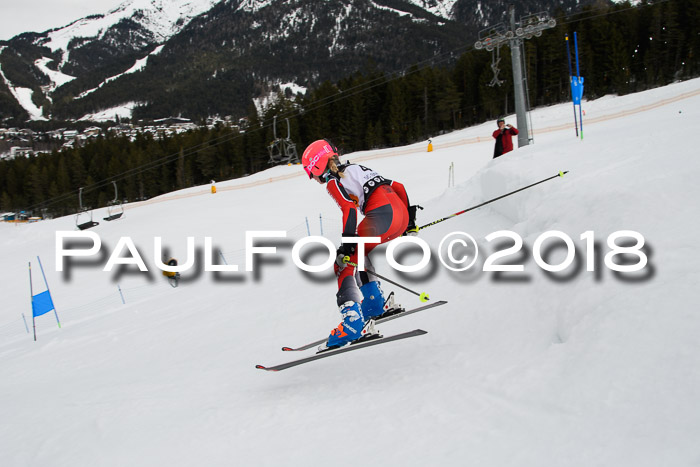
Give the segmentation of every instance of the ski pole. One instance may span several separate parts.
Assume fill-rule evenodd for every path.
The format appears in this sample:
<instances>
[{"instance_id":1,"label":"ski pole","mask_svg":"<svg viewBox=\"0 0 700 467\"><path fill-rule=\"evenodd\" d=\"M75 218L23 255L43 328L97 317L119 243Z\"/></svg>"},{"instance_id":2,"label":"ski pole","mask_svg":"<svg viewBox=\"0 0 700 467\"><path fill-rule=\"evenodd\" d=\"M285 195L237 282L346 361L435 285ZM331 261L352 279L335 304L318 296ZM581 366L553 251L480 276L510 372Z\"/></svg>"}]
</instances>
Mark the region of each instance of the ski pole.
<instances>
[{"instance_id":1,"label":"ski pole","mask_svg":"<svg viewBox=\"0 0 700 467\"><path fill-rule=\"evenodd\" d=\"M382 280L383 280L403 289L419 297L421 302L425 302L429 300L429 294L425 292L419 293L412 290L379 274L375 272L370 270L364 271L367 272ZM344 256L342 262L353 267L357 267L358 265L350 260L350 256Z\"/></svg>"},{"instance_id":2,"label":"ski pole","mask_svg":"<svg viewBox=\"0 0 700 467\"><path fill-rule=\"evenodd\" d=\"M577 34L578 33L574 32L574 40L576 59L577 78L579 81L579 85L581 82L579 67L579 58L577 42ZM579 112L580 128L580 132L581 140L583 140L583 131L582 108L582 104L583 103L579 102Z\"/></svg>"},{"instance_id":3,"label":"ski pole","mask_svg":"<svg viewBox=\"0 0 700 467\"><path fill-rule=\"evenodd\" d=\"M430 223L417 228L416 230L421 230L457 216L476 209L484 206L493 202L540 184L553 179L557 177L563 177L568 171L560 172L556 175L552 176L527 186L497 197L472 207L466 209L443 218L437 220Z\"/></svg>"},{"instance_id":4,"label":"ski pole","mask_svg":"<svg viewBox=\"0 0 700 467\"><path fill-rule=\"evenodd\" d=\"M569 40L568 34L565 34L565 38L567 49L568 66L570 79L570 88L573 80L570 51ZM578 128L578 124L576 112L576 106L573 94L573 90L569 89L572 91L573 110L575 122L576 137L580 136L579 135Z\"/></svg>"}]
</instances>

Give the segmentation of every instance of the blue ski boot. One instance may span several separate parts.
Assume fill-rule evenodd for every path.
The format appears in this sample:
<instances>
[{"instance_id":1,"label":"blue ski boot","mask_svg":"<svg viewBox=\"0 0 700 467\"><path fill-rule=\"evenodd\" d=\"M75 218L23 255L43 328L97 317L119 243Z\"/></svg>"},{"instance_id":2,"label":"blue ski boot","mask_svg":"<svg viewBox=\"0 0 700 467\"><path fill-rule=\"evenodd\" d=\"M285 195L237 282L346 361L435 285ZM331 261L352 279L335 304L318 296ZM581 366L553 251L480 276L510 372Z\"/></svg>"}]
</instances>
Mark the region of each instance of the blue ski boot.
<instances>
[{"instance_id":1,"label":"blue ski boot","mask_svg":"<svg viewBox=\"0 0 700 467\"><path fill-rule=\"evenodd\" d=\"M392 291L386 300L385 300L381 289L378 282L372 281L359 288L363 295L362 308L365 321L373 318L377 318L383 315L388 315L403 311L401 305L395 303L394 298L394 294Z\"/></svg>"},{"instance_id":2,"label":"blue ski boot","mask_svg":"<svg viewBox=\"0 0 700 467\"><path fill-rule=\"evenodd\" d=\"M368 334L375 333L373 323L375 322L371 321L365 324L360 303L349 301L339 306L343 320L338 327L332 331L326 343L319 346L319 351L342 346L354 341Z\"/></svg>"}]
</instances>

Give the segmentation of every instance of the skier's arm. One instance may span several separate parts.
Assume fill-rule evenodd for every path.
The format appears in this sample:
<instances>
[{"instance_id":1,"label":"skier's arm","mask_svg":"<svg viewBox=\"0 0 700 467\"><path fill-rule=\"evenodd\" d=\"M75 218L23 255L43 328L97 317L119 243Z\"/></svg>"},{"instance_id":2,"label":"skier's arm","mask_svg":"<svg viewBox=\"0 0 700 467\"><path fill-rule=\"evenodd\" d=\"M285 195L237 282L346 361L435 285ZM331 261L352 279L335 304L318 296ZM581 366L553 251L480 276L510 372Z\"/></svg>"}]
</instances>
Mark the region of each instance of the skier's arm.
<instances>
[{"instance_id":1,"label":"skier's arm","mask_svg":"<svg viewBox=\"0 0 700 467\"><path fill-rule=\"evenodd\" d=\"M403 235L416 235L418 231L416 224L416 213L417 209L423 209L422 207L417 205L411 206L405 189L404 185L396 181L392 181L391 187L401 200L404 205L406 206L408 214L408 223L407 228Z\"/></svg>"},{"instance_id":2,"label":"skier's arm","mask_svg":"<svg viewBox=\"0 0 700 467\"><path fill-rule=\"evenodd\" d=\"M519 131L518 132L517 128L511 126L509 129L512 135L518 135Z\"/></svg>"},{"instance_id":3,"label":"skier's arm","mask_svg":"<svg viewBox=\"0 0 700 467\"><path fill-rule=\"evenodd\" d=\"M501 130L499 129L497 130L495 130L492 135L494 139L498 139L498 138L501 134Z\"/></svg>"},{"instance_id":4,"label":"skier's arm","mask_svg":"<svg viewBox=\"0 0 700 467\"><path fill-rule=\"evenodd\" d=\"M343 215L343 236L352 236L356 234L357 222L357 209L353 201L342 186L336 180L332 179L326 185L328 192L338 205L342 211Z\"/></svg>"},{"instance_id":5,"label":"skier's arm","mask_svg":"<svg viewBox=\"0 0 700 467\"><path fill-rule=\"evenodd\" d=\"M396 181L392 181L391 185L390 185L393 190L399 197L407 209L410 204L408 198L404 185Z\"/></svg>"}]
</instances>

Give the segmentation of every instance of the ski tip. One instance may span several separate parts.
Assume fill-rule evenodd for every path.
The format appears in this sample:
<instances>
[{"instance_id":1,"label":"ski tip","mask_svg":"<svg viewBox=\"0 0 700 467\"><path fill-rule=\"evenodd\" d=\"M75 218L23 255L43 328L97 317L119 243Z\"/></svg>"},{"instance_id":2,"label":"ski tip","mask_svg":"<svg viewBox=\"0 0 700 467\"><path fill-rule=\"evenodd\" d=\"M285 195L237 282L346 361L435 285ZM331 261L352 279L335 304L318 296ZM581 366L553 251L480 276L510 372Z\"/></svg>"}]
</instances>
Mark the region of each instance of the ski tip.
<instances>
[{"instance_id":1,"label":"ski tip","mask_svg":"<svg viewBox=\"0 0 700 467\"><path fill-rule=\"evenodd\" d=\"M269 371L278 371L273 369L265 367L266 366L261 365L257 364L259 365L256 365L256 369L259 369Z\"/></svg>"},{"instance_id":2,"label":"ski tip","mask_svg":"<svg viewBox=\"0 0 700 467\"><path fill-rule=\"evenodd\" d=\"M296 349L289 347L285 347L287 346L283 347L282 346L282 351L295 351Z\"/></svg>"}]
</instances>

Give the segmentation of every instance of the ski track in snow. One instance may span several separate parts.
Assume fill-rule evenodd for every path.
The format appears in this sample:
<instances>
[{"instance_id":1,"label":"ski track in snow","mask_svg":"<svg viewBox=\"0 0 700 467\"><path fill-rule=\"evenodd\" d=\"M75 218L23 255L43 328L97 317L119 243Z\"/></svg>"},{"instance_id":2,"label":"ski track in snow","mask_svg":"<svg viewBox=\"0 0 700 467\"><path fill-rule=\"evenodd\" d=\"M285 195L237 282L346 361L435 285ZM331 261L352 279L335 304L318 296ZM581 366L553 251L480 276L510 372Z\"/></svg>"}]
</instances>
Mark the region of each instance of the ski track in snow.
<instances>
[{"instance_id":1,"label":"ski track in snow","mask_svg":"<svg viewBox=\"0 0 700 467\"><path fill-rule=\"evenodd\" d=\"M134 65L125 71L114 76L110 77L106 79L96 87L85 91L79 94L76 98L77 99L83 98L101 88L105 85L111 82L116 80L120 77L124 75L134 73L140 71L146 67L147 63L149 57L157 55L162 51L164 45L158 45L155 49L142 59L138 59L134 64Z\"/></svg>"},{"instance_id":2,"label":"ski track in snow","mask_svg":"<svg viewBox=\"0 0 700 467\"><path fill-rule=\"evenodd\" d=\"M66 74L59 71L54 71L47 67L47 64L54 60L46 57L42 57L34 62L36 67L46 75L48 76L51 81L51 85L49 87L49 91L52 91L57 88L77 78Z\"/></svg>"},{"instance_id":3,"label":"ski track in snow","mask_svg":"<svg viewBox=\"0 0 700 467\"><path fill-rule=\"evenodd\" d=\"M43 110L35 105L32 99L33 92L30 88L17 87L13 86L11 82L8 80L0 67L0 76L7 87L20 105L28 112L30 120L47 120L43 115ZM0 48L0 53L2 53L2 48Z\"/></svg>"}]
</instances>

